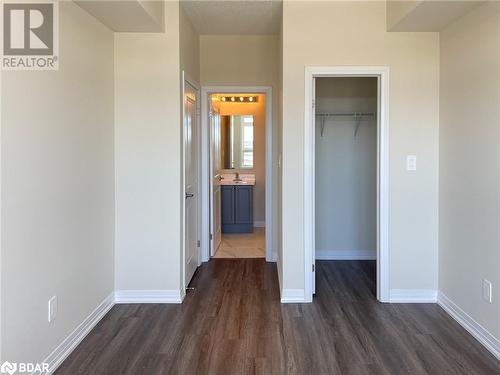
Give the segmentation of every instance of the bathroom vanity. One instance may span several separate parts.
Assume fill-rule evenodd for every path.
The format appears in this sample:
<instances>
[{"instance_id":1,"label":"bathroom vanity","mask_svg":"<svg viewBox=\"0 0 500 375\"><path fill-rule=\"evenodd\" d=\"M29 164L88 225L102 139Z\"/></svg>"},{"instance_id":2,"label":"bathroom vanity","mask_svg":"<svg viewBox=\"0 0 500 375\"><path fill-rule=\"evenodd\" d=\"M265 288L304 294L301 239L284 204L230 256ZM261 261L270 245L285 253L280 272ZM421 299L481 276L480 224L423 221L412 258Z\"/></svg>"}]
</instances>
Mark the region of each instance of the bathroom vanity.
<instances>
[{"instance_id":1,"label":"bathroom vanity","mask_svg":"<svg viewBox=\"0 0 500 375\"><path fill-rule=\"evenodd\" d=\"M253 175L242 175L240 181L236 181L230 177L225 177L220 181L221 187L221 221L223 233L249 233L253 232L253 188L255 184L255 179Z\"/></svg>"}]
</instances>

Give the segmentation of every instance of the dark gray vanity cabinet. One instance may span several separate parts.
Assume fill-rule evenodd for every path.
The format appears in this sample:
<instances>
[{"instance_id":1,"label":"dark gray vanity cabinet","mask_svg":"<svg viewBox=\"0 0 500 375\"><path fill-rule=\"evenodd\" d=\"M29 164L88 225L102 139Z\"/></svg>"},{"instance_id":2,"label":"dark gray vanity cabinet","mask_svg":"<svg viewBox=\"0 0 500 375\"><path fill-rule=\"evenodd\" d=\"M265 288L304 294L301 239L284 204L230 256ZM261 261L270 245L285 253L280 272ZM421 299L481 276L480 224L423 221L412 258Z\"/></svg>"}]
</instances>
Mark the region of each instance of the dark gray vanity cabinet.
<instances>
[{"instance_id":1,"label":"dark gray vanity cabinet","mask_svg":"<svg viewBox=\"0 0 500 375\"><path fill-rule=\"evenodd\" d=\"M253 186L249 185L223 185L221 188L221 215L222 233L249 233L253 232Z\"/></svg>"}]
</instances>

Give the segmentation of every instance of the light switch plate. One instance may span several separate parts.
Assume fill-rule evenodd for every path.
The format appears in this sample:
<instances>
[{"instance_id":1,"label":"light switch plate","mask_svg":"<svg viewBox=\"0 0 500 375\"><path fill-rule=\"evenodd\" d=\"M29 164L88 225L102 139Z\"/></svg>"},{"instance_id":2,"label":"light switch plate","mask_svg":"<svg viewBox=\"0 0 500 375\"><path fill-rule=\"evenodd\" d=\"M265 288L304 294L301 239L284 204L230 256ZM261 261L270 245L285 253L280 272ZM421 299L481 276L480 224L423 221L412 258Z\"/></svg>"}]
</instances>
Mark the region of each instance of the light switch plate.
<instances>
[{"instance_id":1,"label":"light switch plate","mask_svg":"<svg viewBox=\"0 0 500 375\"><path fill-rule=\"evenodd\" d=\"M491 303L492 303L492 283L489 281L485 279L483 279L483 299L488 302Z\"/></svg>"},{"instance_id":2,"label":"light switch plate","mask_svg":"<svg viewBox=\"0 0 500 375\"><path fill-rule=\"evenodd\" d=\"M49 323L52 322L55 318L57 314L57 296L54 296L50 298L48 302L48 321Z\"/></svg>"},{"instance_id":3,"label":"light switch plate","mask_svg":"<svg viewBox=\"0 0 500 375\"><path fill-rule=\"evenodd\" d=\"M417 167L417 159L416 155L407 155L406 160L406 167L407 171L416 171Z\"/></svg>"}]
</instances>

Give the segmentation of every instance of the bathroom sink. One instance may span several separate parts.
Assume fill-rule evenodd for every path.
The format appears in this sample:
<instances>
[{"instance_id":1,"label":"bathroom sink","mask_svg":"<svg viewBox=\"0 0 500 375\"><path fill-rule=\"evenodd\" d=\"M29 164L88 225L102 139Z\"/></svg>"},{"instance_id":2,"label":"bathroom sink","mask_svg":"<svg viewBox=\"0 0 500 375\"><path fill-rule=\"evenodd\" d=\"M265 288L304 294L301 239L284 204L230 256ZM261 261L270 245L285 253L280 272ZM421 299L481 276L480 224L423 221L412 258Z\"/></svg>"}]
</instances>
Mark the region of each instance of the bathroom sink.
<instances>
[{"instance_id":1,"label":"bathroom sink","mask_svg":"<svg viewBox=\"0 0 500 375\"><path fill-rule=\"evenodd\" d=\"M255 185L255 180L243 180L239 181L229 180L221 180L220 183L222 185Z\"/></svg>"},{"instance_id":2,"label":"bathroom sink","mask_svg":"<svg viewBox=\"0 0 500 375\"><path fill-rule=\"evenodd\" d=\"M221 175L222 179L220 180L220 184L223 185L255 185L255 175L251 174L240 174L239 178L236 178L235 174L225 174Z\"/></svg>"}]
</instances>

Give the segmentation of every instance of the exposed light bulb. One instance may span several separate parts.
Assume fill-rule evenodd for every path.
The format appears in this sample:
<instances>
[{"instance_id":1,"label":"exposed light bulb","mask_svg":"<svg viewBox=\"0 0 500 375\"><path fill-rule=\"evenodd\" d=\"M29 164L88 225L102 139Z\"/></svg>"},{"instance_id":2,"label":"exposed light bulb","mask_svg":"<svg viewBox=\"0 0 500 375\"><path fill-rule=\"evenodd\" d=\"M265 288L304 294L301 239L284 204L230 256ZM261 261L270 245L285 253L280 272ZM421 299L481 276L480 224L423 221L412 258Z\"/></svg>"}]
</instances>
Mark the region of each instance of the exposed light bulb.
<instances>
[{"instance_id":1,"label":"exposed light bulb","mask_svg":"<svg viewBox=\"0 0 500 375\"><path fill-rule=\"evenodd\" d=\"M253 97L249 97L249 101L252 102L253 102Z\"/></svg>"},{"instance_id":2,"label":"exposed light bulb","mask_svg":"<svg viewBox=\"0 0 500 375\"><path fill-rule=\"evenodd\" d=\"M235 101L235 97L231 97L231 101L234 102Z\"/></svg>"},{"instance_id":3,"label":"exposed light bulb","mask_svg":"<svg viewBox=\"0 0 500 375\"><path fill-rule=\"evenodd\" d=\"M240 101L244 101L244 98L242 97L240 97Z\"/></svg>"},{"instance_id":4,"label":"exposed light bulb","mask_svg":"<svg viewBox=\"0 0 500 375\"><path fill-rule=\"evenodd\" d=\"M225 102L226 101L226 97L222 97L221 100Z\"/></svg>"}]
</instances>

